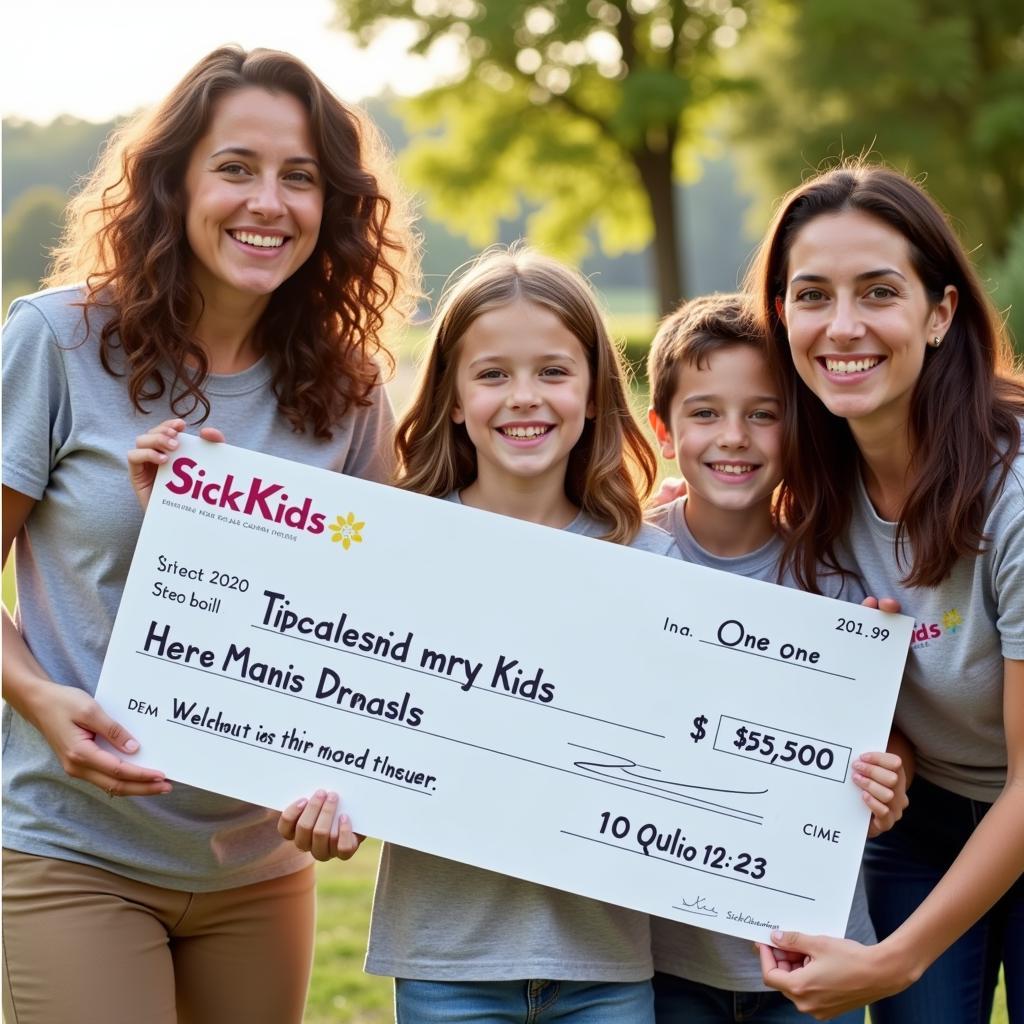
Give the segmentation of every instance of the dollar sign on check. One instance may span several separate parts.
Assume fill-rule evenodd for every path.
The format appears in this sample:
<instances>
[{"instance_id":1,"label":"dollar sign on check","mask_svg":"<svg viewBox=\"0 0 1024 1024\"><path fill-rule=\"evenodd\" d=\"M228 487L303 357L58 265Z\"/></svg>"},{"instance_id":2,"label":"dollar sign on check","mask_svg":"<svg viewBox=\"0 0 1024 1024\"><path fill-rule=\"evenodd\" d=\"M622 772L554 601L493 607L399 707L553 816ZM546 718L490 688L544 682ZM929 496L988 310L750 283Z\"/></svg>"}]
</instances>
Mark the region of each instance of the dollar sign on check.
<instances>
[{"instance_id":1,"label":"dollar sign on check","mask_svg":"<svg viewBox=\"0 0 1024 1024\"><path fill-rule=\"evenodd\" d=\"M696 729L689 734L695 743L705 738L706 734L704 726L708 721L707 716L701 715L694 718L693 723Z\"/></svg>"}]
</instances>

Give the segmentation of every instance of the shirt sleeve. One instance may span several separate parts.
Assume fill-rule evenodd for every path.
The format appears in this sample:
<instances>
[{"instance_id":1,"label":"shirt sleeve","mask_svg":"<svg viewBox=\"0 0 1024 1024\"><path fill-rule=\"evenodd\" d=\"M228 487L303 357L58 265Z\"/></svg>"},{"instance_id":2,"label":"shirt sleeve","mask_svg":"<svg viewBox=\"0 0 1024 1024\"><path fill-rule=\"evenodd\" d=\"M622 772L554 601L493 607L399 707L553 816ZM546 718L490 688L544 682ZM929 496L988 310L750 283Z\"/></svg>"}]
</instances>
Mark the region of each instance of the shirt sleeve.
<instances>
[{"instance_id":1,"label":"shirt sleeve","mask_svg":"<svg viewBox=\"0 0 1024 1024\"><path fill-rule=\"evenodd\" d=\"M342 468L343 473L374 482L390 483L394 475L395 459L393 440L395 417L389 398L383 384L378 384L371 394L371 405L355 407L352 414L354 419L351 445Z\"/></svg>"},{"instance_id":2,"label":"shirt sleeve","mask_svg":"<svg viewBox=\"0 0 1024 1024\"><path fill-rule=\"evenodd\" d=\"M996 605L996 626L1000 636L1003 657L1017 660L1024 659L1024 457L1018 456L986 525L986 533L991 539L993 554L993 571L992 582Z\"/></svg>"},{"instance_id":3,"label":"shirt sleeve","mask_svg":"<svg viewBox=\"0 0 1024 1024\"><path fill-rule=\"evenodd\" d=\"M42 498L59 451L66 440L70 429L70 404L63 356L56 334L44 315L31 301L16 300L3 331L3 407L2 420L3 484L37 500Z\"/></svg>"}]
</instances>

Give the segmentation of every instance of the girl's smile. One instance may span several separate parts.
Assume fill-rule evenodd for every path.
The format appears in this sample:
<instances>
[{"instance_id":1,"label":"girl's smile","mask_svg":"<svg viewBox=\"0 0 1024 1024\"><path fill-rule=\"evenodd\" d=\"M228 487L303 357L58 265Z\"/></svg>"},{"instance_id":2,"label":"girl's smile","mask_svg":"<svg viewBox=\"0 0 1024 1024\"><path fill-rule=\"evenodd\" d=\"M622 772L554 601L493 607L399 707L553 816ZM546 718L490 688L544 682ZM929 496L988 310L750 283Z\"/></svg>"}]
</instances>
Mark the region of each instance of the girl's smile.
<instances>
[{"instance_id":1,"label":"girl's smile","mask_svg":"<svg viewBox=\"0 0 1024 1024\"><path fill-rule=\"evenodd\" d=\"M517 447L529 448L540 444L550 433L554 426L549 423L523 422L522 423L508 423L496 428L505 439Z\"/></svg>"},{"instance_id":2,"label":"girl's smile","mask_svg":"<svg viewBox=\"0 0 1024 1024\"><path fill-rule=\"evenodd\" d=\"M477 487L494 488L495 492L522 491L524 484L551 494L564 495L564 484L570 454L582 435L592 409L590 368L584 347L553 312L527 299L519 298L508 304L477 316L458 343L455 405L451 413L453 421L464 426L477 452Z\"/></svg>"}]
</instances>

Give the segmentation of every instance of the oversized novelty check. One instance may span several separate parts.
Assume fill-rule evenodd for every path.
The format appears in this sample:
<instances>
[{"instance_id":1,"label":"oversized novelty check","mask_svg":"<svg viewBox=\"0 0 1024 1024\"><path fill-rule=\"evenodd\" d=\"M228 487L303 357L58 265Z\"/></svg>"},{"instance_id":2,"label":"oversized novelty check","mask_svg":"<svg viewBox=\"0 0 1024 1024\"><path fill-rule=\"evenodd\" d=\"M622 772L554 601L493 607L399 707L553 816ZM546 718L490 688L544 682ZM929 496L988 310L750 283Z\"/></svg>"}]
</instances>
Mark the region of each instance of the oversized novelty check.
<instances>
[{"instance_id":1,"label":"oversized novelty check","mask_svg":"<svg viewBox=\"0 0 1024 1024\"><path fill-rule=\"evenodd\" d=\"M862 751L884 749L910 634L910 620L765 584L187 436L158 476L105 662L98 699L141 740L141 760L177 780L278 809L319 787L338 790L355 831L580 894L739 936L766 939L772 926L843 935L869 817L851 777L851 763Z\"/></svg>"}]
</instances>

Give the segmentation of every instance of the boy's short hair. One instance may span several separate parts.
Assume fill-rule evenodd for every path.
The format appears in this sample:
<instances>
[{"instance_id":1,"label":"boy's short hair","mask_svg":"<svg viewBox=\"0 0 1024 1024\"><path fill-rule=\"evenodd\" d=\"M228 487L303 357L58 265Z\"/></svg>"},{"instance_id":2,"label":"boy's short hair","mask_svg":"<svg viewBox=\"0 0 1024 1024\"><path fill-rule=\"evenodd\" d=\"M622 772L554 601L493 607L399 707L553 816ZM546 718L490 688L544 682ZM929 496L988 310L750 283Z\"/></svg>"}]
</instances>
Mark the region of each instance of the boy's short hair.
<instances>
[{"instance_id":1,"label":"boy's short hair","mask_svg":"<svg viewBox=\"0 0 1024 1024\"><path fill-rule=\"evenodd\" d=\"M661 321L648 355L648 379L651 392L651 404L658 417L667 425L681 364L702 367L714 352L739 345L749 345L767 353L765 336L759 327L749 297L742 293L717 293L685 301Z\"/></svg>"}]
</instances>

